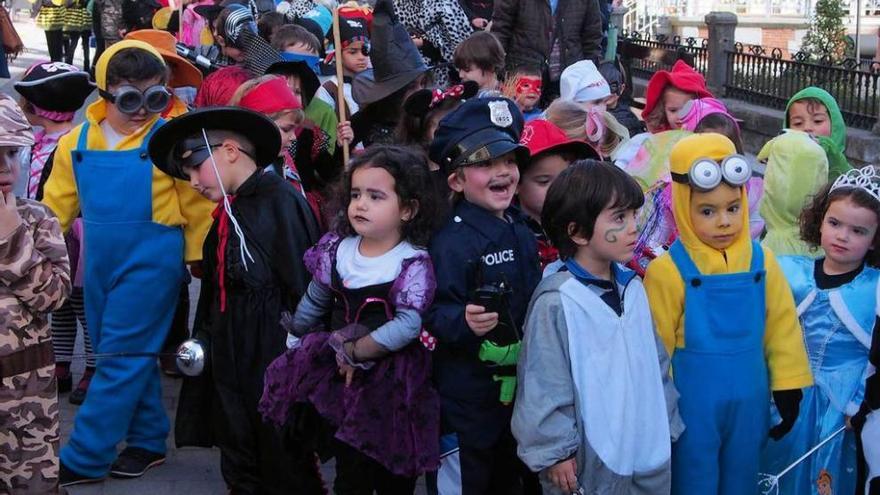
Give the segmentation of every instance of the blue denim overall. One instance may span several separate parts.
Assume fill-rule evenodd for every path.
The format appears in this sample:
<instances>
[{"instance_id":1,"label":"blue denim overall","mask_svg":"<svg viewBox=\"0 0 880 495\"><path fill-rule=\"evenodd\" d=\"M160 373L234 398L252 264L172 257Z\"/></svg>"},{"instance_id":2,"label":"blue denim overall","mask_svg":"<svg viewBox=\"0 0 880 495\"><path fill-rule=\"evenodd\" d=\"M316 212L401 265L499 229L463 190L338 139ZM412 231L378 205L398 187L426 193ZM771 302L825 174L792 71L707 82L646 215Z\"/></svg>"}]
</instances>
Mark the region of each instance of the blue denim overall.
<instances>
[{"instance_id":1,"label":"blue denim overall","mask_svg":"<svg viewBox=\"0 0 880 495\"><path fill-rule=\"evenodd\" d=\"M768 434L770 397L767 367L764 352L765 316L765 276L763 250L753 241L751 265L747 272L712 275L702 275L679 240L670 247L670 254L685 284L684 347L675 349L672 362L674 380L680 394L679 410L687 429L673 447L673 495L754 495L757 491L760 452Z\"/></svg>"},{"instance_id":2,"label":"blue denim overall","mask_svg":"<svg viewBox=\"0 0 880 495\"><path fill-rule=\"evenodd\" d=\"M159 120L144 139L140 148L121 151L89 150L86 145L90 123L83 126L76 149L72 151L72 163L80 201L85 233L84 276L85 306L90 335L96 353L135 352L159 352L169 329L183 277L184 242L182 228L153 223L152 184L153 166L148 157L146 147L152 134L163 122ZM159 372L155 358L106 358L99 362L84 403L77 412L71 438L59 455L66 466L79 474L94 477L105 476L117 455L117 445L124 439L128 446L138 447L157 453L164 453L170 425L162 404Z\"/></svg>"}]
</instances>

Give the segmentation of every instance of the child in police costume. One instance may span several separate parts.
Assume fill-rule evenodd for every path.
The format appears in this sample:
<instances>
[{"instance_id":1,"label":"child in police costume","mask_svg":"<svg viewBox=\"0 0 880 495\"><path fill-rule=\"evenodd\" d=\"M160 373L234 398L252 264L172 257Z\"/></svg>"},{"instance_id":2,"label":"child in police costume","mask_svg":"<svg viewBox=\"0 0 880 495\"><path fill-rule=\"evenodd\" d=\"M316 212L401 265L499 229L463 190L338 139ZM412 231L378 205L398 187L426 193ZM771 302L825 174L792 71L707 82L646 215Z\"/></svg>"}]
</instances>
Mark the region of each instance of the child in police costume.
<instances>
[{"instance_id":1,"label":"child in police costume","mask_svg":"<svg viewBox=\"0 0 880 495\"><path fill-rule=\"evenodd\" d=\"M687 429L673 446L672 493L678 495L735 495L755 493L761 449L768 436L771 392L783 421L771 429L769 435L777 440L791 429L797 416L803 388L813 384L791 291L773 254L749 239L746 183L752 174L749 159L737 154L733 142L718 133L689 135L674 146L670 155L673 214L681 235L667 253L651 262L647 269L645 285L657 330L672 360L672 373L680 395L679 410Z\"/></svg>"},{"instance_id":2,"label":"child in police costume","mask_svg":"<svg viewBox=\"0 0 880 495\"><path fill-rule=\"evenodd\" d=\"M281 134L274 122L264 115L243 108L217 107L197 110L172 120L154 134L149 145L150 156L158 168L178 179L189 179L192 189L218 204L214 221L203 246L203 278L194 328L195 338L208 346L208 363L204 375L184 380L175 423L175 440L179 446L220 447L221 473L231 493L313 495L323 491L314 453L301 441L282 448L281 436L271 424L263 423L258 408L267 366L286 350L287 331L281 326L282 312L292 312L307 289L310 278L303 261L306 250L318 241L317 224L305 197L280 175L265 170L281 151Z\"/></svg>"},{"instance_id":3,"label":"child in police costume","mask_svg":"<svg viewBox=\"0 0 880 495\"><path fill-rule=\"evenodd\" d=\"M426 317L427 326L437 339L434 361L434 376L441 398L441 452L442 458L437 480L439 494L464 493L471 494L520 493L522 486L520 474L528 472L518 458L510 427L519 341L529 298L541 277L536 242L521 213L510 207L519 181L519 165L528 160L528 148L519 144L524 119L515 103L505 98L477 98L468 100L441 121L429 150L430 159L440 166L456 196L456 203L447 223L436 235L429 247L437 278L437 289L433 305ZM502 293L506 302L487 308L475 292L480 288Z\"/></svg>"},{"instance_id":4,"label":"child in police costume","mask_svg":"<svg viewBox=\"0 0 880 495\"><path fill-rule=\"evenodd\" d=\"M0 272L0 416L0 493L15 495L22 494L58 494L59 413L52 341L48 313L59 308L71 289L70 272L66 246L57 220L45 206L29 199L17 198L11 190L20 174L19 149L35 144L31 127L22 111L10 97L3 95L0 99L0 264L3 268Z\"/></svg>"},{"instance_id":5,"label":"child in police costume","mask_svg":"<svg viewBox=\"0 0 880 495\"><path fill-rule=\"evenodd\" d=\"M127 39L108 48L96 63L96 83L102 98L87 108L86 121L59 140L52 171L44 189L43 202L56 213L65 231L81 211L86 241L84 282L86 313L92 342L97 353L138 352L159 352L174 314L177 296L184 276L184 261L198 259L210 219L201 209L190 207L201 199L188 185L154 168L146 152L148 139L162 123L159 115L170 103L170 93L166 87L168 71L161 54L148 44ZM61 485L98 481L109 473L119 477L135 477L164 461L169 423L162 403L159 371L154 358L116 358L103 359L91 382L86 401L77 413L69 442L61 451ZM128 446L117 456L117 445L124 440Z\"/></svg>"}]
</instances>

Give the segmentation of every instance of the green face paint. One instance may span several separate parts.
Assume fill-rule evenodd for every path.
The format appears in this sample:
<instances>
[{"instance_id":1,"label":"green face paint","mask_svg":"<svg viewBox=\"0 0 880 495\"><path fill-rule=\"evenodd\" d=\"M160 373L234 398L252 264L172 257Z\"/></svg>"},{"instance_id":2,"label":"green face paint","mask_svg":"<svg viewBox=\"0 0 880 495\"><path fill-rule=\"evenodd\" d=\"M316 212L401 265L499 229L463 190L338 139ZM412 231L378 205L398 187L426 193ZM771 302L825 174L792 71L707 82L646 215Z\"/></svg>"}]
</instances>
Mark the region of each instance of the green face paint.
<instances>
[{"instance_id":1,"label":"green face paint","mask_svg":"<svg viewBox=\"0 0 880 495\"><path fill-rule=\"evenodd\" d=\"M627 228L627 223L619 227L608 229L604 234L604 239L609 243L616 243L618 239L618 235Z\"/></svg>"}]
</instances>

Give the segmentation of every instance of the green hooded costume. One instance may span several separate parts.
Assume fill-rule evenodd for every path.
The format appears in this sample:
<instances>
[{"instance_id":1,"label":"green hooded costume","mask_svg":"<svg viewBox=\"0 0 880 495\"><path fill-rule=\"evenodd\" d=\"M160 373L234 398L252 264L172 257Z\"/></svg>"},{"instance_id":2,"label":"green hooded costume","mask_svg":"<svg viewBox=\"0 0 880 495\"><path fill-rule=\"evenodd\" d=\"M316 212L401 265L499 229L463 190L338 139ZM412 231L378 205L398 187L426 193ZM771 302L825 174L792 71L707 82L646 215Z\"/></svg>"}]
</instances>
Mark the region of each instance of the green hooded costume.
<instances>
[{"instance_id":1,"label":"green hooded costume","mask_svg":"<svg viewBox=\"0 0 880 495\"><path fill-rule=\"evenodd\" d=\"M794 95L787 103L785 111L784 129L789 128L789 109L793 103L806 98L811 98L821 101L828 111L831 123L831 136L815 136L826 153L828 158L829 172L828 179L832 181L841 175L852 169L845 156L846 142L846 128L842 114L836 101L833 96L823 89L811 86L803 89Z\"/></svg>"},{"instance_id":2,"label":"green hooded costume","mask_svg":"<svg viewBox=\"0 0 880 495\"><path fill-rule=\"evenodd\" d=\"M815 257L822 255L821 250L813 250L800 238L799 219L802 210L828 181L829 169L829 162L823 148L809 135L801 131L789 130L770 141L759 151L758 159L767 163L764 179L764 194L761 201L760 212L766 224L766 235L762 241L762 245L769 248L777 255L801 255Z\"/></svg>"}]
</instances>

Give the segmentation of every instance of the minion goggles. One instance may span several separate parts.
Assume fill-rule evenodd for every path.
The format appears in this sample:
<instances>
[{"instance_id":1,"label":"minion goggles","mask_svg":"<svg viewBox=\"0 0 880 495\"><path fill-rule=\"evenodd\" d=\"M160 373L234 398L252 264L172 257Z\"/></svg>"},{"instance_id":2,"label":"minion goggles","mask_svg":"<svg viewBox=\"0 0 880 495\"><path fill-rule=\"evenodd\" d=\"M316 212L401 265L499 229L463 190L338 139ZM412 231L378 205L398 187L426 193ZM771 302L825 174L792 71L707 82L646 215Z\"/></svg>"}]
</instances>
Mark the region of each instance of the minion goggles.
<instances>
[{"instance_id":1,"label":"minion goggles","mask_svg":"<svg viewBox=\"0 0 880 495\"><path fill-rule=\"evenodd\" d=\"M116 106L118 110L122 113L130 115L137 114L143 108L149 113L160 113L168 108L172 95L164 85L156 85L142 91L136 87L128 85L124 85L119 87L115 94L99 88L99 95Z\"/></svg>"},{"instance_id":2,"label":"minion goggles","mask_svg":"<svg viewBox=\"0 0 880 495\"><path fill-rule=\"evenodd\" d=\"M716 188L722 181L734 187L744 186L752 176L753 168L750 160L743 155L735 154L723 159L720 163L710 158L697 158L690 167L688 173L684 174L672 172L671 177L674 182L688 185L692 188L701 191L709 191Z\"/></svg>"}]
</instances>

